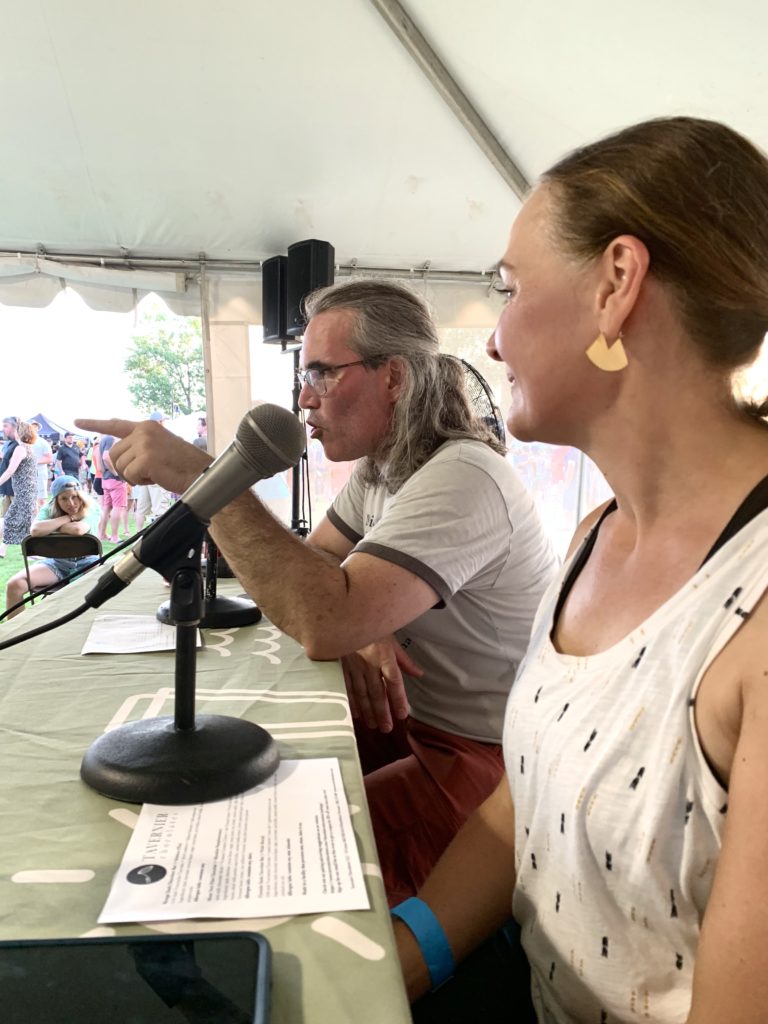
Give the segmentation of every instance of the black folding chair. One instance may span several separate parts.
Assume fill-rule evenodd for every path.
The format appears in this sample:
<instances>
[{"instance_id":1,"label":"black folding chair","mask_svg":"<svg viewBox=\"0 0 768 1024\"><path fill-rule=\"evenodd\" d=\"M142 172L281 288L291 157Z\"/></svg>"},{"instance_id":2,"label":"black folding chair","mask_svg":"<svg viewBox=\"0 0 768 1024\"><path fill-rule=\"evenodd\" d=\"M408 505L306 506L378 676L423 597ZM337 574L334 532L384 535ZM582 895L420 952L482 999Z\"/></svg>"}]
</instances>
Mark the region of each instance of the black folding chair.
<instances>
[{"instance_id":1,"label":"black folding chair","mask_svg":"<svg viewBox=\"0 0 768 1024\"><path fill-rule=\"evenodd\" d=\"M45 588L33 588L30 579L30 567L29 559L35 556L49 558L70 559L102 554L102 543L94 534L86 534L78 536L55 533L47 536L28 536L22 540L22 552L29 593L32 599L29 603L34 603L34 595L44 589L49 593L68 584L68 578Z\"/></svg>"}]
</instances>

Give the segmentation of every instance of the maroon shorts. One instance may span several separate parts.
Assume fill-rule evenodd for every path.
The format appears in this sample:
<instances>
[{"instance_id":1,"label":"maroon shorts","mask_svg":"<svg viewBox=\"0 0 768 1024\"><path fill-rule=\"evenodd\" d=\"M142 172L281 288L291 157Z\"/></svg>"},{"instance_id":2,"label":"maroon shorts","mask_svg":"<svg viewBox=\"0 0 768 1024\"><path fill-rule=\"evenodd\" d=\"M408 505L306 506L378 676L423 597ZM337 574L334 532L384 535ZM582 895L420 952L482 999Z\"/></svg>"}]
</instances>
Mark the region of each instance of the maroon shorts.
<instances>
[{"instance_id":1,"label":"maroon shorts","mask_svg":"<svg viewBox=\"0 0 768 1024\"><path fill-rule=\"evenodd\" d=\"M367 797L390 907L415 894L464 821L496 789L504 770L501 746L463 738L409 718L396 723L392 733L385 734L369 729L359 721L354 724L365 781Z\"/></svg>"}]
</instances>

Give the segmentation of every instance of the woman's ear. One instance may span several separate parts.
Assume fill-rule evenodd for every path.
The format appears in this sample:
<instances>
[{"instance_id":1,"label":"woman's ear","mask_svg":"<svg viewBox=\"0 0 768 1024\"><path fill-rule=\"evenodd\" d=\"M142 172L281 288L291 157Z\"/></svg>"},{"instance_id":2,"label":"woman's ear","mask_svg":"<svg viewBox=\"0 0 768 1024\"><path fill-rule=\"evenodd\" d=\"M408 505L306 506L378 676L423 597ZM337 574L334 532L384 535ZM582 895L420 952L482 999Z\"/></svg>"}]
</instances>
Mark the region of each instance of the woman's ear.
<instances>
[{"instance_id":1,"label":"woman's ear","mask_svg":"<svg viewBox=\"0 0 768 1024\"><path fill-rule=\"evenodd\" d=\"M635 307L641 288L649 269L650 255L644 243L633 235L620 235L606 247L600 262L600 278L596 299L598 326L609 341L616 338Z\"/></svg>"}]
</instances>

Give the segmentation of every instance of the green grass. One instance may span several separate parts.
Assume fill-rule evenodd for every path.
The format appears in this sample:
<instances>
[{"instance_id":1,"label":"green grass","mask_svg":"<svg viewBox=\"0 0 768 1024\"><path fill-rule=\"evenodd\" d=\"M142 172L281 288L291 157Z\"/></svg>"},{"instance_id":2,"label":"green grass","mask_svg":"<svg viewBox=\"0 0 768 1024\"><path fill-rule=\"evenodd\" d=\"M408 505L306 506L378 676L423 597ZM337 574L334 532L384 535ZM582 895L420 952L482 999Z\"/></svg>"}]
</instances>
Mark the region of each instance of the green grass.
<instances>
[{"instance_id":1,"label":"green grass","mask_svg":"<svg viewBox=\"0 0 768 1024\"><path fill-rule=\"evenodd\" d=\"M5 558L0 559L0 612L5 611L5 589L8 579L18 571L23 570L24 566L20 545L7 545ZM101 541L104 554L113 550L117 545L107 541ZM129 529L131 533L135 532L135 524L133 516L129 514ZM2 629L2 623L0 623L0 629Z\"/></svg>"}]
</instances>

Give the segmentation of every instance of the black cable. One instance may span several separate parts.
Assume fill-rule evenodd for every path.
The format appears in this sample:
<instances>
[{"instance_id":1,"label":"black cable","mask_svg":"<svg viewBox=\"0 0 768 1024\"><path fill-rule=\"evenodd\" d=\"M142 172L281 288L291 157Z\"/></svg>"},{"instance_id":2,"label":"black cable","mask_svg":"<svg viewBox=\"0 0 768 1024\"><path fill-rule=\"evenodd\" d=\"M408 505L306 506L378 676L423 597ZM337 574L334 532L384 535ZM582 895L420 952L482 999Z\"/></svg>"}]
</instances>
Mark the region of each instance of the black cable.
<instances>
[{"instance_id":1,"label":"black cable","mask_svg":"<svg viewBox=\"0 0 768 1024\"><path fill-rule=\"evenodd\" d=\"M306 494L302 491L302 514L304 514L304 500L306 495L307 505L306 505L308 528L308 532L312 532L312 513L310 487L309 460L308 444L305 449L303 457L304 461L303 466L303 471L305 479L305 484ZM302 409L302 425L306 429L306 419L304 411Z\"/></svg>"},{"instance_id":2,"label":"black cable","mask_svg":"<svg viewBox=\"0 0 768 1024\"><path fill-rule=\"evenodd\" d=\"M302 491L302 515L308 523L309 532L311 532L313 527L312 518L312 510L310 486L310 476L308 462L308 451L303 454L303 471L304 485ZM304 504L306 497L306 506Z\"/></svg>"},{"instance_id":3,"label":"black cable","mask_svg":"<svg viewBox=\"0 0 768 1024\"><path fill-rule=\"evenodd\" d=\"M42 634L68 622L79 616L89 609L90 605L83 603L71 612L37 628L28 631L20 636L16 636L0 643L0 651Z\"/></svg>"}]
</instances>

